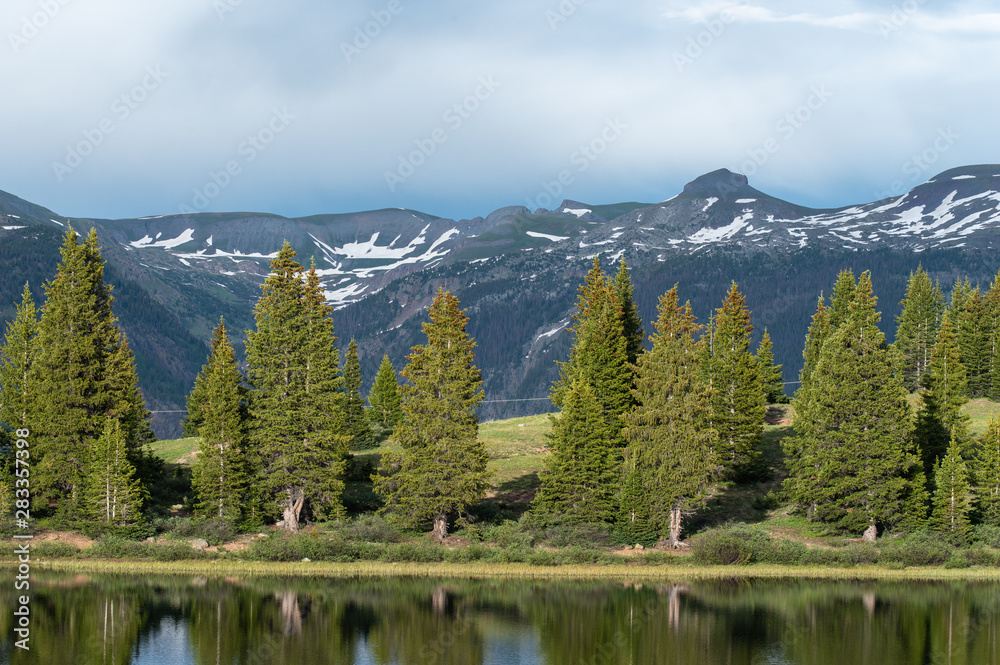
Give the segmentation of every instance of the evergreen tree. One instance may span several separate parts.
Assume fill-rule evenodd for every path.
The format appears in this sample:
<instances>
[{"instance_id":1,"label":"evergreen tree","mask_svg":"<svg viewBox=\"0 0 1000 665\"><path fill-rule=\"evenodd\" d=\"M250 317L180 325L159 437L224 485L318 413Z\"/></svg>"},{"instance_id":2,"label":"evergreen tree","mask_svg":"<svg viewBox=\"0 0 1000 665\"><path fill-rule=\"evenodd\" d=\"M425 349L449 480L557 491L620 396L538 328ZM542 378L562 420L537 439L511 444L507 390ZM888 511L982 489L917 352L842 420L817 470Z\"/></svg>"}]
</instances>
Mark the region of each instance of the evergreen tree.
<instances>
[{"instance_id":1,"label":"evergreen tree","mask_svg":"<svg viewBox=\"0 0 1000 665\"><path fill-rule=\"evenodd\" d=\"M990 419L988 427L981 440L976 461L976 506L984 524L1000 527L1000 418L995 416Z\"/></svg>"},{"instance_id":2,"label":"evergreen tree","mask_svg":"<svg viewBox=\"0 0 1000 665\"><path fill-rule=\"evenodd\" d=\"M251 400L251 415L255 424L251 443L259 459L259 487L281 512L285 530L297 531L307 503L313 514L320 517L336 517L344 511L341 503L347 439L343 432L341 381L338 375L339 359L330 312L314 268L303 277L303 268L295 259L295 253L286 241L271 265L272 270L263 286L263 294L255 308L256 330L247 332L247 354L250 383L255 390Z\"/></svg>"},{"instance_id":3,"label":"evergreen tree","mask_svg":"<svg viewBox=\"0 0 1000 665\"><path fill-rule=\"evenodd\" d=\"M869 275L866 271L858 281L847 317L824 344L809 384L797 393L794 402L797 414L795 440L788 445L795 451L786 488L793 500L806 509L811 518L845 531L858 532L872 525L913 527L922 520L926 495L924 477L912 436L912 417L901 372L899 356L885 346L884 336L877 327L880 318Z\"/></svg>"},{"instance_id":4,"label":"evergreen tree","mask_svg":"<svg viewBox=\"0 0 1000 665\"><path fill-rule=\"evenodd\" d=\"M757 472L766 406L766 399L757 362L749 350L751 333L753 328L745 300L734 281L721 307L715 312L714 352L709 361L711 381L713 424L719 438L719 450L721 461L729 473L738 478L745 478Z\"/></svg>"},{"instance_id":5,"label":"evergreen tree","mask_svg":"<svg viewBox=\"0 0 1000 665\"><path fill-rule=\"evenodd\" d=\"M758 365L758 370L760 374L765 397L768 404L788 403L788 399L784 392L784 385L782 373L782 365L774 365L773 346L770 336L765 328L759 347L755 355Z\"/></svg>"},{"instance_id":6,"label":"evergreen tree","mask_svg":"<svg viewBox=\"0 0 1000 665\"><path fill-rule=\"evenodd\" d=\"M373 476L374 490L386 500L386 510L397 513L412 525L432 519L434 535L440 539L446 538L449 516L464 514L467 508L483 497L488 486L487 455L484 445L478 438L478 420L475 410L483 398L481 374L474 364L475 343L466 333L468 319L455 296L440 288L429 309L430 321L423 324L427 344L415 346L401 375L407 380L402 389L403 420L397 425L395 436L402 449L400 454L386 453L382 458L383 470L395 473Z\"/></svg>"},{"instance_id":7,"label":"evergreen tree","mask_svg":"<svg viewBox=\"0 0 1000 665\"><path fill-rule=\"evenodd\" d=\"M970 441L967 429L968 416L962 413L961 407L968 401L966 397L967 382L965 369L960 360L956 336L949 317L946 317L940 329L922 378L922 407L917 416L917 424L915 433L928 479L932 477L939 460L944 456L951 440L956 438L963 447Z\"/></svg>"},{"instance_id":8,"label":"evergreen tree","mask_svg":"<svg viewBox=\"0 0 1000 665\"><path fill-rule=\"evenodd\" d=\"M32 476L35 500L43 507L55 501L62 514L77 517L92 444L103 434L108 416L119 419L128 462L148 481L159 469L152 455L143 455L142 446L152 440L148 412L139 391L133 356L112 312L112 288L103 281L104 261L101 257L96 233L93 229L82 244L74 230L70 229L65 233L57 275L45 285L47 297L38 327L37 345L38 353L29 375L32 406L28 418L34 441L33 454L37 459Z\"/></svg>"},{"instance_id":9,"label":"evergreen tree","mask_svg":"<svg viewBox=\"0 0 1000 665\"><path fill-rule=\"evenodd\" d=\"M991 365L991 343L992 331L987 330L988 314L986 303L980 294L979 287L967 291L963 308L957 312L957 337L961 361L967 372L968 384L967 394L971 397L986 397L992 389Z\"/></svg>"},{"instance_id":10,"label":"evergreen tree","mask_svg":"<svg viewBox=\"0 0 1000 665\"><path fill-rule=\"evenodd\" d=\"M186 402L186 415L182 422L182 436L187 437L197 437L204 418L202 411L202 407L205 397L204 393L205 389L204 383L203 374L199 374L196 378L195 383L187 397Z\"/></svg>"},{"instance_id":11,"label":"evergreen tree","mask_svg":"<svg viewBox=\"0 0 1000 665\"><path fill-rule=\"evenodd\" d=\"M711 397L708 388L701 380L699 344L694 339L700 328L696 323L689 304L679 305L676 285L660 298L652 349L641 356L638 362L635 395L639 406L627 416L624 435L628 442L625 454L626 477L623 504L627 511L620 521L626 523L646 514L651 525L673 547L680 543L683 516L704 505L709 485L720 464L716 450L718 438L712 427ZM635 508L635 496L641 497L641 512Z\"/></svg>"},{"instance_id":12,"label":"evergreen tree","mask_svg":"<svg viewBox=\"0 0 1000 665\"><path fill-rule=\"evenodd\" d=\"M3 345L0 349L0 442L3 441L3 429L12 430L28 427L28 415L31 408L29 381L31 367L37 353L37 333L38 325L36 308L27 284L25 284L21 303L17 306L14 320L8 324Z\"/></svg>"},{"instance_id":13,"label":"evergreen tree","mask_svg":"<svg viewBox=\"0 0 1000 665\"><path fill-rule=\"evenodd\" d=\"M850 304L853 300L856 287L856 282L852 269L844 269L839 273L832 292L830 311L830 324L831 330L835 329L845 322L849 315Z\"/></svg>"},{"instance_id":14,"label":"evergreen tree","mask_svg":"<svg viewBox=\"0 0 1000 665\"><path fill-rule=\"evenodd\" d=\"M628 340L622 327L623 317L620 300L614 286L600 268L599 259L595 257L592 268L581 285L573 327L574 340L567 363L560 363L560 377L551 390L551 398L556 407L561 407L563 394L575 380L590 384L604 419L602 432L611 448L620 450L625 444L621 436L622 418L634 405L631 390L633 383L633 372L628 360Z\"/></svg>"},{"instance_id":15,"label":"evergreen tree","mask_svg":"<svg viewBox=\"0 0 1000 665\"><path fill-rule=\"evenodd\" d=\"M613 451L608 448L603 432L604 420L600 406L590 385L582 380L576 380L564 396L562 412L559 416L550 416L553 431L547 436L551 452L547 472L541 475L541 485L532 505L534 512L548 522L562 523L611 522L615 516L615 482L617 478L617 461Z\"/></svg>"},{"instance_id":16,"label":"evergreen tree","mask_svg":"<svg viewBox=\"0 0 1000 665\"><path fill-rule=\"evenodd\" d=\"M619 542L629 545L640 544L644 546L650 546L656 543L658 539L656 531L653 527L645 492L642 485L642 473L635 465L634 460L625 459L625 469L619 499L620 509L614 532L615 537Z\"/></svg>"},{"instance_id":17,"label":"evergreen tree","mask_svg":"<svg viewBox=\"0 0 1000 665\"><path fill-rule=\"evenodd\" d=\"M963 542L969 533L970 487L967 470L957 438L953 437L946 453L937 466L935 477L936 488L933 497L933 509L930 522L931 527L945 534L955 541Z\"/></svg>"},{"instance_id":18,"label":"evergreen tree","mask_svg":"<svg viewBox=\"0 0 1000 665\"><path fill-rule=\"evenodd\" d=\"M917 271L911 272L905 297L901 303L903 310L896 320L897 324L896 338L894 345L904 358L905 383L908 389L914 391L922 385L922 378L930 362L931 352L935 344L945 308L944 298L939 285L932 283L928 274L919 265Z\"/></svg>"},{"instance_id":19,"label":"evergreen tree","mask_svg":"<svg viewBox=\"0 0 1000 665\"><path fill-rule=\"evenodd\" d=\"M989 378L985 382L989 387L989 397L995 401L1000 401L1000 273L999 271L984 299L984 325L988 334Z\"/></svg>"},{"instance_id":20,"label":"evergreen tree","mask_svg":"<svg viewBox=\"0 0 1000 665\"><path fill-rule=\"evenodd\" d=\"M224 322L221 318L212 340L212 353L198 377L203 389L204 398L200 406L201 415L199 454L192 468L192 486L198 499L198 512L204 515L222 518L235 522L239 521L244 511L249 480L246 457L248 444L247 423L248 418L246 388Z\"/></svg>"},{"instance_id":21,"label":"evergreen tree","mask_svg":"<svg viewBox=\"0 0 1000 665\"><path fill-rule=\"evenodd\" d=\"M91 447L86 482L86 513L105 525L120 527L130 526L140 521L142 505L147 495L135 474L135 470L128 458L128 447L120 421L107 416L103 433Z\"/></svg>"},{"instance_id":22,"label":"evergreen tree","mask_svg":"<svg viewBox=\"0 0 1000 665\"><path fill-rule=\"evenodd\" d=\"M621 258L618 271L615 278L614 287L621 313L622 329L626 339L626 352L629 364L635 365L637 359L644 350L644 341L643 324L634 299L634 291L625 258Z\"/></svg>"},{"instance_id":23,"label":"evergreen tree","mask_svg":"<svg viewBox=\"0 0 1000 665\"><path fill-rule=\"evenodd\" d=\"M378 422L385 430L391 430L398 424L402 417L400 390L396 372L387 354L385 354L368 396L368 400L371 407L368 412L373 422Z\"/></svg>"},{"instance_id":24,"label":"evergreen tree","mask_svg":"<svg viewBox=\"0 0 1000 665\"><path fill-rule=\"evenodd\" d=\"M812 372L818 362L823 344L831 332L829 309L824 304L822 293L819 298L816 311L813 316L808 330L803 354L804 362L800 375L800 388L806 388L810 381Z\"/></svg>"},{"instance_id":25,"label":"evergreen tree","mask_svg":"<svg viewBox=\"0 0 1000 665\"><path fill-rule=\"evenodd\" d=\"M344 389L345 393L344 412L345 431L350 437L349 450L366 450L375 446L375 439L365 413L364 402L360 394L362 379L356 341L352 338L345 359L343 371Z\"/></svg>"}]
</instances>

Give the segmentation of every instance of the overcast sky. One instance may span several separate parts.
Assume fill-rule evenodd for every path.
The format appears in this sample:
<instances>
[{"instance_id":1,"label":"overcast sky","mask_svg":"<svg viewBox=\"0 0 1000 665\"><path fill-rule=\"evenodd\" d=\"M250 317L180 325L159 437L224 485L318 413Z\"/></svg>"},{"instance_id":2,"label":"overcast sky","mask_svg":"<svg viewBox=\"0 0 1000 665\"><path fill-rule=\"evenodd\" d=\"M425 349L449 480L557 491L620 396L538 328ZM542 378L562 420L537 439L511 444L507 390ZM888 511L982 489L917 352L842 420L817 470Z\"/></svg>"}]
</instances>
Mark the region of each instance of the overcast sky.
<instances>
[{"instance_id":1,"label":"overcast sky","mask_svg":"<svg viewBox=\"0 0 1000 665\"><path fill-rule=\"evenodd\" d=\"M833 207L874 200L906 189L956 165L1000 162L1000 12L989 2L856 2L544 0L491 2L418 0L4 0L0 15L5 40L0 45L0 188L66 215L116 218L174 213L183 209L263 211L292 216L399 206L454 218L474 217L505 205L545 205L552 198L596 203L664 201L700 174L722 167L745 173L756 188L806 206Z\"/></svg>"}]
</instances>

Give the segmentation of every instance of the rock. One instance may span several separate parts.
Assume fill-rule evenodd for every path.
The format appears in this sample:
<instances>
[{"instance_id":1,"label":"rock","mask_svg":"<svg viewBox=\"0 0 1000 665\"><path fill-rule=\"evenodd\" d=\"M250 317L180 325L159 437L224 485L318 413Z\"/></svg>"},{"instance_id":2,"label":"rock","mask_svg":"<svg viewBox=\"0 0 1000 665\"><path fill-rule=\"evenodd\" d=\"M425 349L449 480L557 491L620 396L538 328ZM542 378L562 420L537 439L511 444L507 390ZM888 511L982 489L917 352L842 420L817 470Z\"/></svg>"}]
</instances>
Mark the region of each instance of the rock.
<instances>
[{"instance_id":1,"label":"rock","mask_svg":"<svg viewBox=\"0 0 1000 665\"><path fill-rule=\"evenodd\" d=\"M311 562L311 559L307 558L309 557L306 557L301 560L303 563L307 563Z\"/></svg>"},{"instance_id":2,"label":"rock","mask_svg":"<svg viewBox=\"0 0 1000 665\"><path fill-rule=\"evenodd\" d=\"M877 529L875 525L870 525L864 532L862 536L862 541L865 542L873 543L876 541L877 533Z\"/></svg>"},{"instance_id":3,"label":"rock","mask_svg":"<svg viewBox=\"0 0 1000 665\"><path fill-rule=\"evenodd\" d=\"M641 551L645 549L643 545L639 544L637 544L634 546L634 550L636 550Z\"/></svg>"},{"instance_id":4,"label":"rock","mask_svg":"<svg viewBox=\"0 0 1000 665\"><path fill-rule=\"evenodd\" d=\"M146 542L155 542L156 538L152 536L145 538Z\"/></svg>"},{"instance_id":5,"label":"rock","mask_svg":"<svg viewBox=\"0 0 1000 665\"><path fill-rule=\"evenodd\" d=\"M209 546L209 544L206 540L198 538L190 541L192 548L198 551L203 550Z\"/></svg>"}]
</instances>

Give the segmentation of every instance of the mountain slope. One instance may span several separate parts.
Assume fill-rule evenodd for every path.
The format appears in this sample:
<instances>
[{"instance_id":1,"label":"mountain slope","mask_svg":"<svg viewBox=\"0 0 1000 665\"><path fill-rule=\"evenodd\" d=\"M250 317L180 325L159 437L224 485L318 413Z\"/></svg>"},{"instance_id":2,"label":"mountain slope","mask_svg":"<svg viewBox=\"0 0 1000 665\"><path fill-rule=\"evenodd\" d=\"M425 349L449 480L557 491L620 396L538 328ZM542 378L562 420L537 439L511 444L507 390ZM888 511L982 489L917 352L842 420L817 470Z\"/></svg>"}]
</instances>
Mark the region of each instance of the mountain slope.
<instances>
[{"instance_id":1,"label":"mountain slope","mask_svg":"<svg viewBox=\"0 0 1000 665\"><path fill-rule=\"evenodd\" d=\"M287 239L306 263L314 257L330 302L336 307L335 326L343 344L352 336L358 338L366 380L370 382L384 351L400 369L411 346L419 342L423 311L439 285L453 290L467 309L489 400L529 400L486 403L482 411L486 418L531 413L550 407L544 398L569 345L568 327L578 285L596 254L606 266L624 256L631 268L643 320L653 319L657 297L676 282L703 321L734 278L747 296L758 332L768 327L787 381L796 380L804 334L819 291L829 290L839 268L872 269L884 316L883 327L890 335L909 272L920 263L947 287L959 273L986 284L999 266L994 245L1000 245L1000 165L979 165L946 171L898 198L827 210L811 209L774 198L751 187L745 177L722 169L697 178L671 199L655 204L629 203L595 205L568 200L552 211L510 206L470 220L452 220L410 210L394 209L293 218L257 213L202 213L119 220L70 219L0 191L0 319L8 319L25 280L42 300L41 283L55 272L61 235L69 223L82 234L96 226L108 264L107 279L116 285L116 312L134 347L146 398L156 411L182 410L184 397L207 354L207 342L220 314L234 331L252 326L252 310L272 257ZM158 414L157 432L175 434L179 414Z\"/></svg>"}]
</instances>

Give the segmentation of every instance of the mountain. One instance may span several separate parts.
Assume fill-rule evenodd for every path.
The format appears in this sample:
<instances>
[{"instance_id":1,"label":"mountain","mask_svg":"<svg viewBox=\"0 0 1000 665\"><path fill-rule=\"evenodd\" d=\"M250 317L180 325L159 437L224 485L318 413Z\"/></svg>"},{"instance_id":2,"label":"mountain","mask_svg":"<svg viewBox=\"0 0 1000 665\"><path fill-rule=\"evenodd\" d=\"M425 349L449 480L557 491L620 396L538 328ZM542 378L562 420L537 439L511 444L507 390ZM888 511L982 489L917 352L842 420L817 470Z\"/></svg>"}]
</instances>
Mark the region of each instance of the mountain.
<instances>
[{"instance_id":1,"label":"mountain","mask_svg":"<svg viewBox=\"0 0 1000 665\"><path fill-rule=\"evenodd\" d=\"M69 218L0 191L0 321L9 319L26 280L40 302L42 282L54 274L62 235L70 223L81 234L96 227L107 263L106 279L115 285L116 311L136 353L143 389L161 435L175 434L192 380L206 358L212 328L223 315L232 330L252 328L252 310L272 258L287 239L305 262L316 260L343 347L352 336L358 340L366 382L371 382L384 351L400 369L411 346L419 342L423 311L440 285L453 290L467 309L488 396L482 415L488 418L548 410L547 391L569 346L568 327L579 284L596 254L607 267L623 256L631 268L642 319L653 320L657 298L676 281L702 321L720 302L731 280L737 280L752 310L758 335L767 326L789 383L798 378L803 338L819 292L830 289L839 269L872 270L883 313L883 328L891 335L909 273L921 264L947 288L960 273L987 286L1000 265L994 245L1000 246L1000 165L976 165L946 171L897 198L822 211L783 201L752 188L743 175L720 170L698 177L673 198L654 204L631 202L600 206L568 200L553 210L509 206L475 219L453 220L403 208L296 218L260 213L201 213L114 220Z\"/></svg>"}]
</instances>

